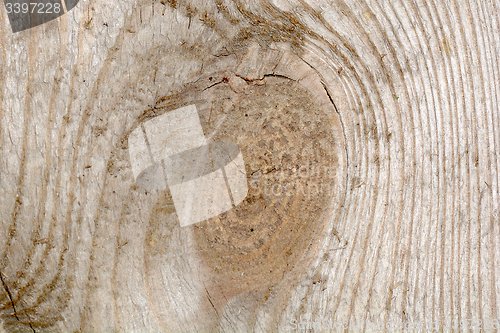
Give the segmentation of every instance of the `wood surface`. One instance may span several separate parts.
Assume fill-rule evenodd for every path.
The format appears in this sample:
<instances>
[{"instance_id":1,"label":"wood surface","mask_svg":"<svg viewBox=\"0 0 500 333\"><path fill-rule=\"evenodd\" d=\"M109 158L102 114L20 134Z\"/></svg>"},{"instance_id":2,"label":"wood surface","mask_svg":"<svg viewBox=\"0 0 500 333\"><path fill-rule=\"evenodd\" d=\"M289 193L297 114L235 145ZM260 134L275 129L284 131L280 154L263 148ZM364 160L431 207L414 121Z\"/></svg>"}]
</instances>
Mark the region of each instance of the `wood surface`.
<instances>
[{"instance_id":1,"label":"wood surface","mask_svg":"<svg viewBox=\"0 0 500 333\"><path fill-rule=\"evenodd\" d=\"M220 0L122 1L82 0L71 12L47 24L12 34L4 5L0 7L0 325L5 332L285 332L314 321L329 321L337 326L313 331L353 331L382 331L394 323L426 323L412 331L452 331L451 322L462 322L461 330L472 331L494 331L499 312L500 240L499 200L500 2L496 0L282 0L268 1ZM128 149L128 135L141 124L174 108L196 104L205 134L214 140L237 143L244 155L249 192L245 201L235 209L206 221L180 228L169 190L145 190L135 184Z\"/></svg>"}]
</instances>

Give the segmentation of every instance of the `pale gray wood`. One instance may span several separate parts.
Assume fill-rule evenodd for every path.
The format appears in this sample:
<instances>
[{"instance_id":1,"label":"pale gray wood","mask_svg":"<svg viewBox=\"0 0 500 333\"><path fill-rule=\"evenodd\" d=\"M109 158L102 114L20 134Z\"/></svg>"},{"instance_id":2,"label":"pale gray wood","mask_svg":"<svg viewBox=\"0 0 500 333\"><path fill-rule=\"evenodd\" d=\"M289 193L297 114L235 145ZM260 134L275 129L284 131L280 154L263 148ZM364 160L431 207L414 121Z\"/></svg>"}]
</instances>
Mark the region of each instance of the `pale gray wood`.
<instances>
[{"instance_id":1,"label":"pale gray wood","mask_svg":"<svg viewBox=\"0 0 500 333\"><path fill-rule=\"evenodd\" d=\"M3 282L0 291L2 331L89 332L206 332L289 331L292 321L373 322L436 322L438 331L447 330L446 321L480 319L487 323L498 317L499 277L499 107L500 2L495 0L429 1L216 1L81 1L70 13L44 25L13 35L3 6L0 13L0 270ZM134 184L126 137L138 124L176 106L197 103L204 130L215 139L232 141L243 147L248 168L259 180L246 215L230 215L184 228L180 228L168 191L145 191ZM269 192L287 167L308 167L310 161L333 172L314 179L294 175L301 186L332 184L327 193L296 192L286 198ZM357 326L348 331L368 331L368 326Z\"/></svg>"}]
</instances>

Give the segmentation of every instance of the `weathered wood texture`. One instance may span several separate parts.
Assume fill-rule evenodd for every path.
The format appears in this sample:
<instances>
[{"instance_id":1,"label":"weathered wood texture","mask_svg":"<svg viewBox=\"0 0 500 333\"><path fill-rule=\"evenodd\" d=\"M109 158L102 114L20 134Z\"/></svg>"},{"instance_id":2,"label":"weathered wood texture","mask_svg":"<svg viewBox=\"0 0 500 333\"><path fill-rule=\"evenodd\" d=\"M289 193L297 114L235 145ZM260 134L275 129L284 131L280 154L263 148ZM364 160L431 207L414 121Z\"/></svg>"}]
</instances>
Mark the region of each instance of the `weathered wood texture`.
<instances>
[{"instance_id":1,"label":"weathered wood texture","mask_svg":"<svg viewBox=\"0 0 500 333\"><path fill-rule=\"evenodd\" d=\"M438 322L438 330L447 330L446 321L476 319L490 322L499 316L500 277L499 200L500 2L492 0L439 0L237 1L118 1L88 0L55 21L13 35L3 6L0 10L0 268L0 315L4 331L73 332L289 331L291 321ZM196 103L206 136L238 144L244 154L251 191L245 203L239 208L205 222L180 228L168 191L145 191L134 184L128 153L127 135L143 122L176 107ZM290 193L281 193L287 183L295 184Z\"/></svg>"}]
</instances>

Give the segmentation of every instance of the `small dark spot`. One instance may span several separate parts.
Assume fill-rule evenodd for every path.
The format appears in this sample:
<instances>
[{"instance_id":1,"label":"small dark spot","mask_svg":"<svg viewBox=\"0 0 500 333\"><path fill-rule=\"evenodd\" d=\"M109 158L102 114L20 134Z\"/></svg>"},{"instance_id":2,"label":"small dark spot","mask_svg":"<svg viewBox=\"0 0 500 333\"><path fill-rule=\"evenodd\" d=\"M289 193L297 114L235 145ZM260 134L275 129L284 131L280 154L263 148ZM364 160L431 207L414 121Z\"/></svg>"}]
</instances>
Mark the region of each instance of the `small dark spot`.
<instances>
[{"instance_id":1,"label":"small dark spot","mask_svg":"<svg viewBox=\"0 0 500 333\"><path fill-rule=\"evenodd\" d=\"M248 117L248 114L245 114L246 117Z\"/></svg>"},{"instance_id":2,"label":"small dark spot","mask_svg":"<svg viewBox=\"0 0 500 333\"><path fill-rule=\"evenodd\" d=\"M255 230L252 228L249 230L252 232Z\"/></svg>"},{"instance_id":3,"label":"small dark spot","mask_svg":"<svg viewBox=\"0 0 500 333\"><path fill-rule=\"evenodd\" d=\"M213 79L213 77L209 77L209 81L212 81Z\"/></svg>"}]
</instances>

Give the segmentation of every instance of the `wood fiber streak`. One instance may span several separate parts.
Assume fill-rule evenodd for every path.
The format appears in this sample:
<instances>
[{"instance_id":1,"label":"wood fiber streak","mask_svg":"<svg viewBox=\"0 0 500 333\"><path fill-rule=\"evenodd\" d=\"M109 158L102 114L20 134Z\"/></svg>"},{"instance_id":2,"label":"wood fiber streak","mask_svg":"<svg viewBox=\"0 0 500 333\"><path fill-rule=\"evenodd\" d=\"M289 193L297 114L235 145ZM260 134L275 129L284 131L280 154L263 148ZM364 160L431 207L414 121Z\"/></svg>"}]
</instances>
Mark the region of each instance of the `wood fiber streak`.
<instances>
[{"instance_id":1,"label":"wood fiber streak","mask_svg":"<svg viewBox=\"0 0 500 333\"><path fill-rule=\"evenodd\" d=\"M227 332L240 331L287 332L298 322L330 321L338 324L324 331L368 331L370 322L381 325L403 322L432 324L436 331L457 331L450 324L482 319L481 330L495 331L491 324L499 317L500 275L499 185L500 147L500 27L499 0L425 0L248 1L238 0L106 1L82 1L70 13L39 27L12 34L4 5L0 10L0 332ZM204 134L213 141L237 143L243 153L250 192L237 208L210 219L181 229L170 190L146 191L135 184L131 168L128 139L133 130L171 110L193 104L197 107ZM353 323L348 329L338 323ZM429 331L424 325L414 331Z\"/></svg>"}]
</instances>

